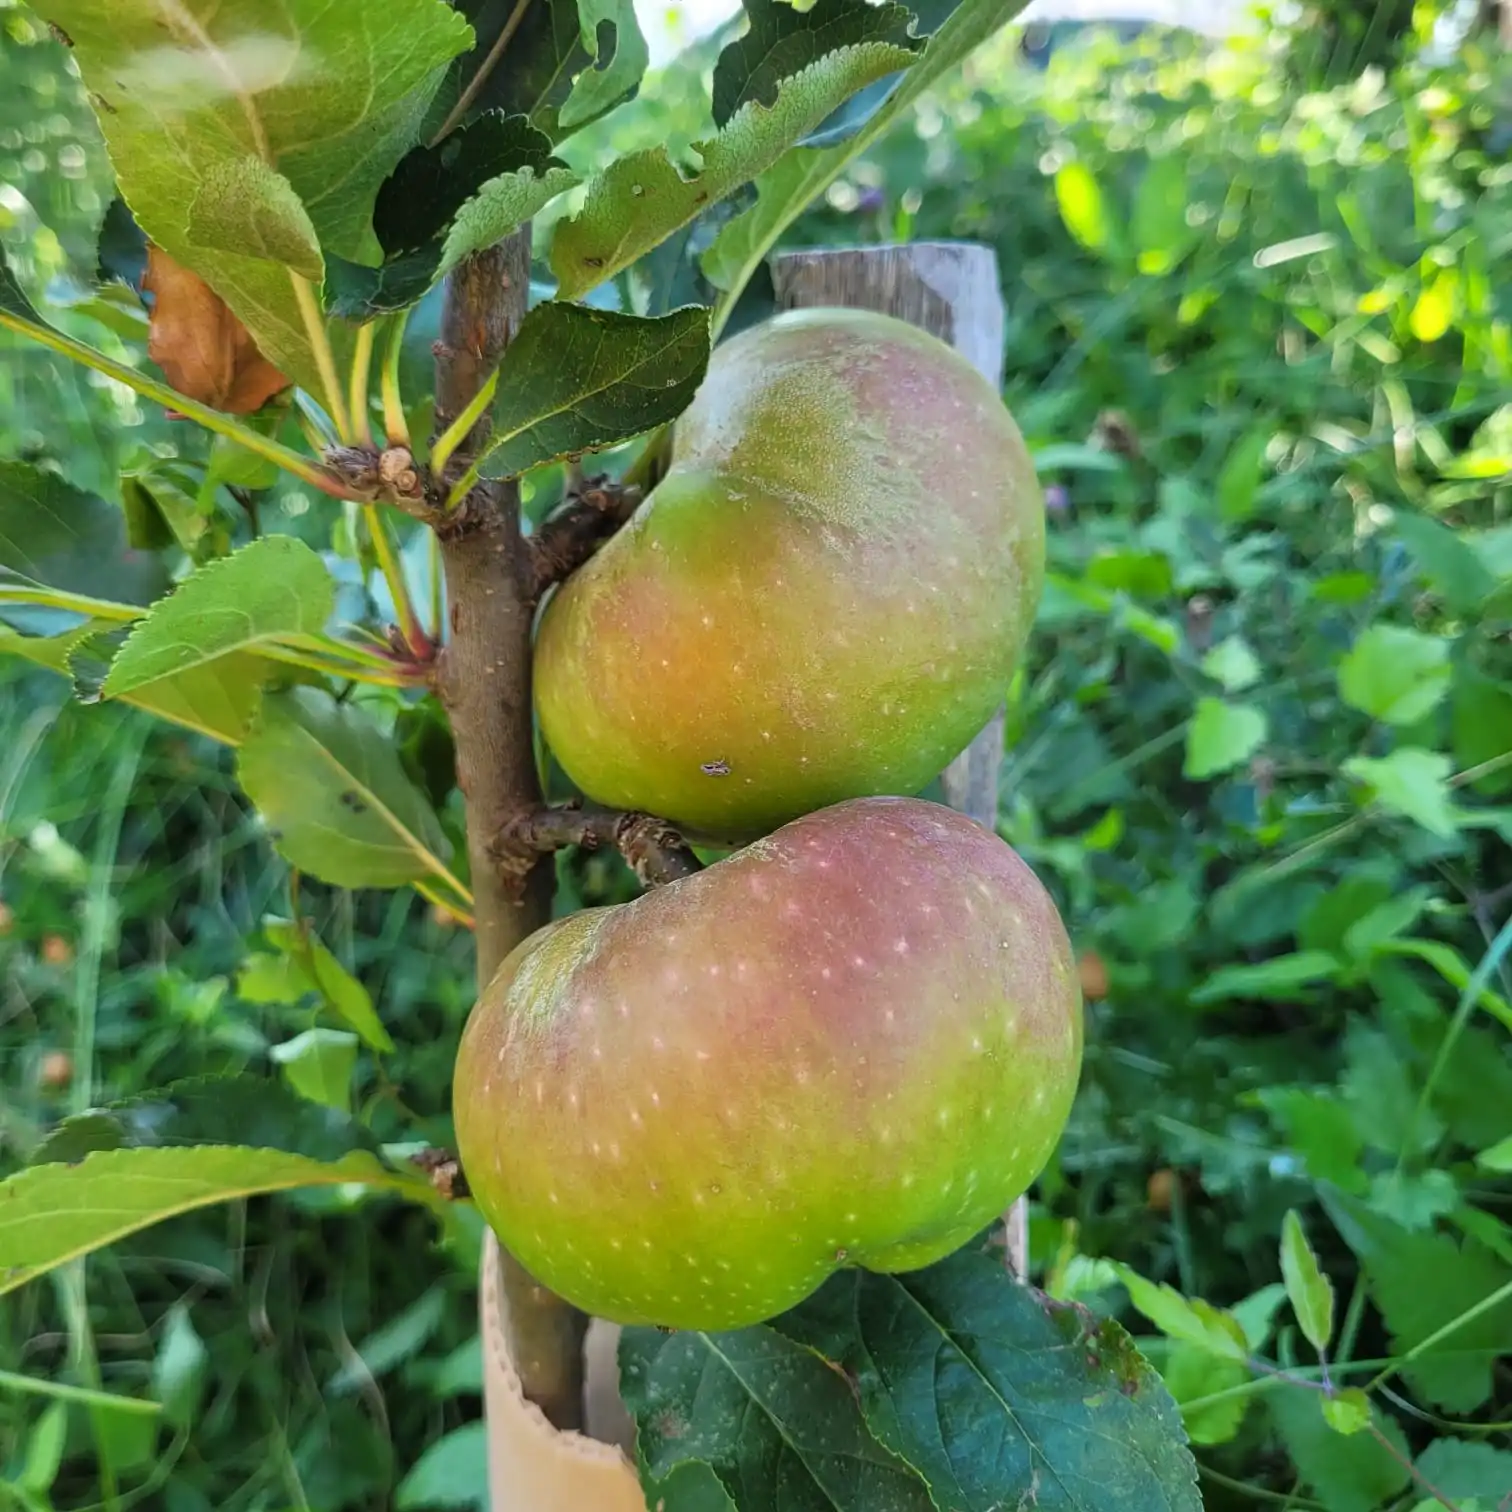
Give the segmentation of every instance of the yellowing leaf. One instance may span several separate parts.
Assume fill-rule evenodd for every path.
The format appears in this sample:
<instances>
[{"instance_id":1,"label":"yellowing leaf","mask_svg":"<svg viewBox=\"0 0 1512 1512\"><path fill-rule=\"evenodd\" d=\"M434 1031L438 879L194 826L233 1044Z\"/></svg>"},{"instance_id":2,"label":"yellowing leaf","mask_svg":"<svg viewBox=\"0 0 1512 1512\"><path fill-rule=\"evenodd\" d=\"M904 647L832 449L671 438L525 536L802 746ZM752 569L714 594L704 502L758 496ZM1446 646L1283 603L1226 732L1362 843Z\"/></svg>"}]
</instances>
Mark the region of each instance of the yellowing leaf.
<instances>
[{"instance_id":1,"label":"yellowing leaf","mask_svg":"<svg viewBox=\"0 0 1512 1512\"><path fill-rule=\"evenodd\" d=\"M1409 328L1418 342L1429 343L1436 341L1447 333L1452 324L1459 278L1453 269L1444 269L1421 292L1409 316Z\"/></svg>"},{"instance_id":2,"label":"yellowing leaf","mask_svg":"<svg viewBox=\"0 0 1512 1512\"><path fill-rule=\"evenodd\" d=\"M1054 190L1058 207L1065 225L1075 238L1091 250L1098 251L1107 245L1109 234L1104 200L1095 176L1085 164L1074 160L1058 167L1054 177Z\"/></svg>"}]
</instances>

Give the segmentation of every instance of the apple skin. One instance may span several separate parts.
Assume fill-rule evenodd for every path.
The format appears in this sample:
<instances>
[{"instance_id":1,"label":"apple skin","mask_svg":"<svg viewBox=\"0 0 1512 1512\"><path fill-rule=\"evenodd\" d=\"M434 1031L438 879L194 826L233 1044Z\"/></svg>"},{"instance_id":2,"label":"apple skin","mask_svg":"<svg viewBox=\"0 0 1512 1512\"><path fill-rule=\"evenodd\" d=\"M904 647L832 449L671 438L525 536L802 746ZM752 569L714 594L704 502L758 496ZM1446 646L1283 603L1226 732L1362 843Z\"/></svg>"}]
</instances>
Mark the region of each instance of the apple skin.
<instances>
[{"instance_id":1,"label":"apple skin","mask_svg":"<svg viewBox=\"0 0 1512 1512\"><path fill-rule=\"evenodd\" d=\"M611 807L656 813L699 837L740 843L799 815L854 796L918 793L964 748L1000 704L1020 657L1042 593L1045 543L1044 499L1021 435L995 389L955 350L900 320L861 311L825 309L787 313L718 347L693 403L676 424L670 469L623 530L552 596L537 627L535 705L546 744L586 796Z\"/></svg>"},{"instance_id":2,"label":"apple skin","mask_svg":"<svg viewBox=\"0 0 1512 1512\"><path fill-rule=\"evenodd\" d=\"M1054 904L1029 867L1003 841L956 812L914 798L855 799L800 819L707 870L620 905L581 912L542 928L512 953L474 1007L458 1052L453 1103L459 1152L474 1199L502 1242L537 1280L587 1312L621 1323L715 1330L748 1326L794 1307L843 1264L896 1272L930 1265L981 1232L1044 1168L1068 1118L1082 1058L1082 1005L1073 954Z\"/></svg>"}]
</instances>

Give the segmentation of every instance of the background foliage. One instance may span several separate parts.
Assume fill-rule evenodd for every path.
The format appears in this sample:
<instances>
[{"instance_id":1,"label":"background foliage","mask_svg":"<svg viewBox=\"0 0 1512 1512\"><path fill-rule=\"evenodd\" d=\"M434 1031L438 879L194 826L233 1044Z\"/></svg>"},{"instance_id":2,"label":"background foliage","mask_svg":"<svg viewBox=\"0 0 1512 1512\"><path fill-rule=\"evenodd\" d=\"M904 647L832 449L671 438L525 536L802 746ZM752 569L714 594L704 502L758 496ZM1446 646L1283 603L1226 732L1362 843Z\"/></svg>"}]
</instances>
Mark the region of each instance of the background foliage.
<instances>
[{"instance_id":1,"label":"background foliage","mask_svg":"<svg viewBox=\"0 0 1512 1512\"><path fill-rule=\"evenodd\" d=\"M1040 1285L1134 1326L1184 1412L1212 1509L1265 1503L1353 1512L1439 1501L1488 1512L1512 1492L1512 910L1512 284L1512 68L1486 39L1429 63L1408 26L1380 70L1321 70L1279 32L1218 47L1160 34L1068 40L1036 70L997 43L869 149L786 238L792 243L964 236L998 248L1009 305L1008 397L1050 487L1052 576L1031 665L1012 692L999 824L1055 891L1080 950L1091 1009L1087 1072L1071 1129L1036 1194L1032 1246ZM228 753L115 706L79 708L60 679L0 662L0 1174L17 1166L63 1113L189 1075L247 1070L352 1100L379 1133L445 1142L453 1046L470 997L468 941L418 898L300 885L300 901L341 970L298 974L262 920L291 912L288 872L236 791ZM113 1497L191 1509L466 1505L483 1497L473 1223L338 1187L179 1218L90 1260L4 1298L0 1334L0 1505L85 1507ZM51 319L101 345L141 343L140 315L90 288L110 177L90 115L39 24L0 4L0 241ZM104 380L3 338L0 454L63 464L73 482L118 496L118 477L209 454L210 443ZM575 169L653 142L678 155L708 130L704 49L562 149ZM1297 1324L1280 1302L1282 1218L1296 1209L1338 1297ZM599 856L563 861L562 909L630 894L618 862ZM666 309L694 275L668 256L663 283L639 270L598 296L637 310ZM147 1381L170 1409L161 1419L40 1394L39 1383L127 1392ZM360 1013L365 991L398 1049L320 1039ZM292 530L333 506L282 484L260 503ZM374 593L355 525L336 538L351 593ZM412 772L435 770L436 731L399 726ZM1345 1435L1319 1411L1321 1379L1372 1390L1329 1403L1361 1431ZM433 299L411 327L416 372L434 328ZM556 498L550 474L530 480L536 516Z\"/></svg>"}]
</instances>

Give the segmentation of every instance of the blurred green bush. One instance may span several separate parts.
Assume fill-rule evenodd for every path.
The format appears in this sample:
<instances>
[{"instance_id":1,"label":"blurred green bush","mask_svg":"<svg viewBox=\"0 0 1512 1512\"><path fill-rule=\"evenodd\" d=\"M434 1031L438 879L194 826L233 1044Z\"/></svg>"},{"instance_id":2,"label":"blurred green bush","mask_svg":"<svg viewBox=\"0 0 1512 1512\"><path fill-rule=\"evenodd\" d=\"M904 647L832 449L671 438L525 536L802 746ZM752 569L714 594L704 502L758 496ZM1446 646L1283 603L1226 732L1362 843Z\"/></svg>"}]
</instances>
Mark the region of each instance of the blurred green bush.
<instances>
[{"instance_id":1,"label":"blurred green bush","mask_svg":"<svg viewBox=\"0 0 1512 1512\"><path fill-rule=\"evenodd\" d=\"M795 244L968 237L997 247L1010 311L1007 393L1049 487L1052 573L1032 664L1011 691L1000 827L1058 892L1082 955L1091 1008L1087 1075L1072 1130L1037 1192L1032 1245L1041 1285L1132 1317L1114 1262L1239 1311L1252 1347L1317 1378L1315 1357L1277 1318L1277 1234L1297 1207L1342 1295L1331 1369L1379 1392L1381 1439L1331 1433L1308 1392L1187 1344L1149 1338L1205 1461L1209 1507L1411 1508L1428 1495L1407 1462L1462 1512L1493 1508L1512 1487L1512 971L1512 282L1512 61L1482 38L1438 66L1415 58L1317 92L1282 33L1214 45L1150 30L1129 41L1091 31L1059 45L1039 72L998 44L886 139L792 232ZM472 1283L478 1233L463 1214L440 1236L420 1213L333 1195L254 1204L153 1229L62 1279L16 1292L0 1313L0 1371L84 1387L152 1380L175 1412L166 1423L70 1410L0 1374L0 1505L278 1508L465 1504L482 1496L475 1439L446 1436L479 1412ZM64 705L62 683L6 670L0 693L0 1172L66 1110L198 1072L266 1068L269 1044L314 1021L318 1005L256 991L245 973L263 914L286 906L287 881L236 797L223 754L110 709ZM96 342L141 334L90 287L108 174L87 114L33 21L0 3L0 240ZM411 900L306 888L302 902L394 1029L398 1053L359 1065L363 1110L383 1133L387 1109L413 1114L444 1145L451 1055L468 999L466 938ZM0 350L0 452L50 457L109 495L122 469L182 438L111 387L8 342ZM706 112L704 49L625 112L582 135L574 152L699 137ZM615 861L564 861L564 907L627 893Z\"/></svg>"}]
</instances>

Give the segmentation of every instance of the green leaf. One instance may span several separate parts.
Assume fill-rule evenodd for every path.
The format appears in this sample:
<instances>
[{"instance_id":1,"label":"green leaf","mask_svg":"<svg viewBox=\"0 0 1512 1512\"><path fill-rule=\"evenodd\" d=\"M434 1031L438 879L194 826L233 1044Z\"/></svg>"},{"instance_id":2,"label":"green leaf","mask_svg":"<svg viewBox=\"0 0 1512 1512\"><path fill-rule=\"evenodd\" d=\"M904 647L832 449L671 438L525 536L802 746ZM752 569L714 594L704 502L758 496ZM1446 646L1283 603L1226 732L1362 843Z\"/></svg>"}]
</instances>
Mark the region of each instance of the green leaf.
<instances>
[{"instance_id":1,"label":"green leaf","mask_svg":"<svg viewBox=\"0 0 1512 1512\"><path fill-rule=\"evenodd\" d=\"M358 1183L386 1186L405 1185L366 1151L354 1151L331 1163L278 1150L205 1145L189 1148L119 1149L90 1154L74 1166L31 1166L0 1184L0 1295L45 1272L167 1218L219 1202L301 1187Z\"/></svg>"},{"instance_id":2,"label":"green leaf","mask_svg":"<svg viewBox=\"0 0 1512 1512\"><path fill-rule=\"evenodd\" d=\"M1184 775L1195 780L1203 780L1230 770L1247 760L1267 739L1269 728L1265 713L1254 705L1235 704L1212 697L1198 698L1193 718L1188 731Z\"/></svg>"},{"instance_id":3,"label":"green leaf","mask_svg":"<svg viewBox=\"0 0 1512 1512\"><path fill-rule=\"evenodd\" d=\"M1450 677L1449 646L1444 639L1394 625L1373 625L1363 632L1340 663L1338 671L1339 694L1345 703L1372 717L1394 725L1412 725L1426 717L1448 690Z\"/></svg>"},{"instance_id":4,"label":"green leaf","mask_svg":"<svg viewBox=\"0 0 1512 1512\"><path fill-rule=\"evenodd\" d=\"M1204 657L1200 665L1203 672L1218 682L1229 692L1240 692L1261 680L1262 666L1249 644L1239 635L1229 637L1215 645Z\"/></svg>"},{"instance_id":5,"label":"green leaf","mask_svg":"<svg viewBox=\"0 0 1512 1512\"><path fill-rule=\"evenodd\" d=\"M263 536L229 556L202 567L140 619L111 665L101 690L106 697L118 696L169 676L177 675L266 641L322 632L334 608L335 584L318 554L293 536Z\"/></svg>"},{"instance_id":6,"label":"green leaf","mask_svg":"<svg viewBox=\"0 0 1512 1512\"><path fill-rule=\"evenodd\" d=\"M1490 1147L1480 1152L1476 1157L1476 1164L1483 1169L1499 1173L1512 1171L1512 1136L1508 1136Z\"/></svg>"},{"instance_id":7,"label":"green leaf","mask_svg":"<svg viewBox=\"0 0 1512 1512\"><path fill-rule=\"evenodd\" d=\"M515 476L544 463L608 446L675 419L692 399L707 365L709 349L708 310L694 305L660 317L648 318L552 301L536 306L526 317L504 360L493 408L493 429L482 470L490 476Z\"/></svg>"},{"instance_id":8,"label":"green leaf","mask_svg":"<svg viewBox=\"0 0 1512 1512\"><path fill-rule=\"evenodd\" d=\"M392 1053L396 1046L379 1018L369 993L307 926L280 919L265 919L261 928L265 939L281 953L277 956L251 957L238 980L238 993L249 1001L293 1002L308 993L319 993L331 1010L370 1047L382 1053Z\"/></svg>"},{"instance_id":9,"label":"green leaf","mask_svg":"<svg viewBox=\"0 0 1512 1512\"><path fill-rule=\"evenodd\" d=\"M359 710L313 688L298 688L266 696L259 725L238 752L238 779L275 836L277 849L291 864L321 880L343 887L397 887L429 875L445 876L450 847L434 812L403 770L391 738Z\"/></svg>"},{"instance_id":10,"label":"green leaf","mask_svg":"<svg viewBox=\"0 0 1512 1512\"><path fill-rule=\"evenodd\" d=\"M108 596L112 601L136 604L149 602L166 586L167 576L162 563L129 548L123 513L103 499L73 487L57 474L20 462L0 461L0 586L7 577L87 596Z\"/></svg>"},{"instance_id":11,"label":"green leaf","mask_svg":"<svg viewBox=\"0 0 1512 1512\"><path fill-rule=\"evenodd\" d=\"M384 253L384 265L374 268L342 260L332 260L328 305L334 313L360 320L414 303L463 258L508 236L552 199L579 182L577 175L551 154L551 140L523 116L490 112L460 128L438 144L418 146L410 151L380 189L375 206L374 229Z\"/></svg>"},{"instance_id":12,"label":"green leaf","mask_svg":"<svg viewBox=\"0 0 1512 1512\"><path fill-rule=\"evenodd\" d=\"M446 1356L428 1383L428 1389L433 1397L442 1399L460 1395L482 1396L483 1390L483 1361L481 1337L476 1335Z\"/></svg>"},{"instance_id":13,"label":"green leaf","mask_svg":"<svg viewBox=\"0 0 1512 1512\"><path fill-rule=\"evenodd\" d=\"M336 1162L357 1150L377 1155L379 1144L364 1128L349 1118L300 1097L277 1082L253 1077L203 1077L175 1082L159 1090L75 1115L63 1121L32 1155L30 1165L75 1164L92 1153L125 1149L149 1149L236 1144L302 1155L322 1162Z\"/></svg>"},{"instance_id":14,"label":"green leaf","mask_svg":"<svg viewBox=\"0 0 1512 1512\"><path fill-rule=\"evenodd\" d=\"M557 128L562 134L575 130L598 118L637 90L649 62L649 50L640 30L633 0L577 0L583 51L594 59L592 66L578 73L557 120ZM607 38L608 53L603 50L600 39Z\"/></svg>"},{"instance_id":15,"label":"green leaf","mask_svg":"<svg viewBox=\"0 0 1512 1512\"><path fill-rule=\"evenodd\" d=\"M1512 1485L1512 1454L1484 1442L1465 1440L1442 1434L1428 1445L1416 1461L1416 1468L1422 1477L1451 1499L1461 1503L1479 1497L1492 1509L1502 1505Z\"/></svg>"},{"instance_id":16,"label":"green leaf","mask_svg":"<svg viewBox=\"0 0 1512 1512\"><path fill-rule=\"evenodd\" d=\"M152 1388L169 1423L178 1428L188 1427L196 1418L210 1356L193 1325L187 1304L176 1302L170 1308L161 1335L152 1370Z\"/></svg>"},{"instance_id":17,"label":"green leaf","mask_svg":"<svg viewBox=\"0 0 1512 1512\"><path fill-rule=\"evenodd\" d=\"M1459 1243L1445 1234L1409 1231L1347 1197L1324 1194L1325 1203L1342 1235L1361 1261L1371 1296L1390 1332L1390 1354L1399 1357L1436 1340L1402 1369L1404 1377L1418 1398L1452 1414L1475 1413L1491 1398L1495 1352L1503 1350L1512 1334L1512 1268L1473 1238ZM1457 1326L1437 1338L1451 1323Z\"/></svg>"},{"instance_id":18,"label":"green leaf","mask_svg":"<svg viewBox=\"0 0 1512 1512\"><path fill-rule=\"evenodd\" d=\"M1157 276L1168 272L1178 264L1196 239L1196 231L1186 222L1188 167L1186 159L1178 153L1168 153L1149 162L1134 198L1132 229L1139 271L1148 276Z\"/></svg>"},{"instance_id":19,"label":"green leaf","mask_svg":"<svg viewBox=\"0 0 1512 1512\"><path fill-rule=\"evenodd\" d=\"M1053 182L1055 197L1063 222L1077 241L1092 251L1100 251L1107 245L1109 238L1108 220L1103 196L1097 180L1091 169L1081 160L1072 160L1061 165L1055 172Z\"/></svg>"},{"instance_id":20,"label":"green leaf","mask_svg":"<svg viewBox=\"0 0 1512 1512\"><path fill-rule=\"evenodd\" d=\"M289 1086L298 1094L312 1101L345 1113L351 1110L352 1079L356 1064L359 1042L356 1035L341 1030L313 1028L269 1050L270 1058L281 1067Z\"/></svg>"},{"instance_id":21,"label":"green leaf","mask_svg":"<svg viewBox=\"0 0 1512 1512\"><path fill-rule=\"evenodd\" d=\"M881 1443L922 1475L937 1503L974 1512L1002 1507L1005 1497L1030 1498L1040 1512L1197 1512L1195 1471L1174 1406L1155 1373L1122 1328L1073 1305L1055 1304L1007 1275L999 1257L968 1247L929 1269L891 1277L862 1272L844 1273L771 1328L806 1345L855 1384L864 1418ZM1094 1471L1088 1459L1088 1443L1097 1443Z\"/></svg>"},{"instance_id":22,"label":"green leaf","mask_svg":"<svg viewBox=\"0 0 1512 1512\"><path fill-rule=\"evenodd\" d=\"M326 1389L334 1395L357 1390L373 1378L380 1378L419 1352L439 1330L446 1316L447 1292L441 1286L432 1286L413 1303L356 1346L357 1359L344 1364L331 1378Z\"/></svg>"},{"instance_id":23,"label":"green leaf","mask_svg":"<svg viewBox=\"0 0 1512 1512\"><path fill-rule=\"evenodd\" d=\"M67 1405L59 1400L48 1405L25 1437L25 1455L16 1483L19 1487L40 1497L50 1491L62 1465L67 1438L68 1418Z\"/></svg>"},{"instance_id":24,"label":"green leaf","mask_svg":"<svg viewBox=\"0 0 1512 1512\"><path fill-rule=\"evenodd\" d=\"M1204 1400L1231 1392L1251 1379L1250 1367L1242 1362L1217 1355L1200 1346L1186 1343L1172 1343L1160 1367L1161 1378L1181 1412L1183 1425L1191 1444L1211 1446L1231 1442L1239 1432L1251 1400L1249 1396L1236 1394L1215 1402Z\"/></svg>"},{"instance_id":25,"label":"green leaf","mask_svg":"<svg viewBox=\"0 0 1512 1512\"><path fill-rule=\"evenodd\" d=\"M1409 327L1416 340L1425 343L1437 341L1449 331L1453 321L1458 285L1458 274L1454 268L1446 268L1439 271L1430 283L1426 284L1415 302L1409 317Z\"/></svg>"},{"instance_id":26,"label":"green leaf","mask_svg":"<svg viewBox=\"0 0 1512 1512\"><path fill-rule=\"evenodd\" d=\"M1496 578L1477 554L1456 531L1427 515L1400 509L1393 513L1393 527L1413 557L1422 575L1453 612L1468 613L1477 608L1496 589Z\"/></svg>"},{"instance_id":27,"label":"green leaf","mask_svg":"<svg viewBox=\"0 0 1512 1512\"><path fill-rule=\"evenodd\" d=\"M1384 758L1352 757L1343 762L1341 771L1366 786L1372 800L1386 810L1412 820L1437 835L1447 838L1456 834L1460 820L1448 781L1454 768L1449 757L1417 747L1400 747Z\"/></svg>"},{"instance_id":28,"label":"green leaf","mask_svg":"<svg viewBox=\"0 0 1512 1512\"><path fill-rule=\"evenodd\" d=\"M637 1423L636 1452L650 1506L653 1490L687 1466L708 1465L735 1505L761 1512L865 1512L882 1505L900 1512L932 1512L933 1504L922 1480L871 1436L844 1377L820 1356L768 1325L726 1333L679 1332L667 1336L648 1329L626 1329L619 1347L621 1395ZM682 1505L674 1495L668 1511Z\"/></svg>"},{"instance_id":29,"label":"green leaf","mask_svg":"<svg viewBox=\"0 0 1512 1512\"><path fill-rule=\"evenodd\" d=\"M187 554L194 554L213 523L213 508L202 507L200 481L195 478L194 470L180 462L156 459L141 469L126 472L121 475L122 508L127 522L129 541L137 549L158 550L175 544Z\"/></svg>"},{"instance_id":30,"label":"green leaf","mask_svg":"<svg viewBox=\"0 0 1512 1512\"><path fill-rule=\"evenodd\" d=\"M181 0L166 9L160 0L45 0L42 13L71 36L71 58L93 96L121 191L149 237L209 283L249 328L265 356L307 388L318 390L318 369L291 283L291 268L314 283L321 275L320 248L358 262L374 256L371 220L376 191L415 136L421 117L449 62L468 43L468 26L443 0L397 0L364 10L356 27L351 10L319 0L291 0L272 11L260 0Z\"/></svg>"},{"instance_id":31,"label":"green leaf","mask_svg":"<svg viewBox=\"0 0 1512 1512\"><path fill-rule=\"evenodd\" d=\"M1346 1437L1366 1430L1371 1425L1372 1415L1370 1400L1364 1391L1358 1388L1347 1388L1330 1397L1325 1397L1320 1401L1324 1419L1335 1432Z\"/></svg>"},{"instance_id":32,"label":"green leaf","mask_svg":"<svg viewBox=\"0 0 1512 1512\"><path fill-rule=\"evenodd\" d=\"M1337 958L1326 952L1309 950L1282 955L1260 963L1222 967L1210 974L1204 982L1191 993L1190 1000L1197 1004L1235 1000L1290 1001L1302 989L1338 977L1341 968Z\"/></svg>"},{"instance_id":33,"label":"green leaf","mask_svg":"<svg viewBox=\"0 0 1512 1512\"><path fill-rule=\"evenodd\" d=\"M1220 516L1227 521L1238 522L1247 519L1253 512L1263 474L1266 453L1273 434L1273 426L1266 424L1252 429L1241 436L1227 457L1217 480L1216 493Z\"/></svg>"},{"instance_id":34,"label":"green leaf","mask_svg":"<svg viewBox=\"0 0 1512 1512\"><path fill-rule=\"evenodd\" d=\"M1289 1300L1304 1335L1318 1352L1326 1350L1332 1338L1334 1322L1334 1291L1307 1239L1299 1214L1293 1209L1288 1211L1283 1221L1280 1255L1281 1269Z\"/></svg>"},{"instance_id":35,"label":"green leaf","mask_svg":"<svg viewBox=\"0 0 1512 1512\"><path fill-rule=\"evenodd\" d=\"M1365 1183L1359 1165L1365 1142L1349 1107L1329 1090L1309 1090L1277 1087L1263 1089L1256 1095L1282 1131L1288 1145L1305 1162L1306 1174L1313 1181L1329 1181L1347 1191L1363 1191Z\"/></svg>"},{"instance_id":36,"label":"green leaf","mask_svg":"<svg viewBox=\"0 0 1512 1512\"><path fill-rule=\"evenodd\" d=\"M1119 1265L1117 1270L1135 1308L1169 1338L1192 1345L1224 1358L1247 1362L1249 1350L1242 1328L1233 1316L1199 1298L1188 1299L1170 1286L1151 1282L1127 1266Z\"/></svg>"},{"instance_id":37,"label":"green leaf","mask_svg":"<svg viewBox=\"0 0 1512 1512\"><path fill-rule=\"evenodd\" d=\"M1267 1394L1266 1404L1284 1447L1303 1480L1331 1512L1375 1512L1390 1498L1401 1492L1410 1482L1409 1470L1370 1434L1344 1436L1336 1431L1322 1415L1316 1393L1297 1387L1284 1386ZM1405 1441L1394 1420L1384 1419L1378 1424L1404 1461L1408 1458Z\"/></svg>"},{"instance_id":38,"label":"green leaf","mask_svg":"<svg viewBox=\"0 0 1512 1512\"><path fill-rule=\"evenodd\" d=\"M1467 771L1503 756L1512 749L1512 685L1492 679L1465 663L1456 668L1451 706L1452 747L1456 764ZM1512 792L1512 764L1476 778L1471 784L1474 789L1491 796L1503 796Z\"/></svg>"},{"instance_id":39,"label":"green leaf","mask_svg":"<svg viewBox=\"0 0 1512 1512\"><path fill-rule=\"evenodd\" d=\"M474 1422L455 1430L429 1446L405 1476L394 1495L397 1512L417 1512L429 1508L488 1508L488 1489L487 1430L484 1423Z\"/></svg>"},{"instance_id":40,"label":"green leaf","mask_svg":"<svg viewBox=\"0 0 1512 1512\"><path fill-rule=\"evenodd\" d=\"M780 82L822 60L829 52L874 41L914 52L921 46L912 35L913 12L898 4L871 5L865 0L818 0L811 10L801 11L779 0L742 0L749 28L722 49L713 75L713 114L716 125L724 128L741 107L754 100L769 108L774 103Z\"/></svg>"},{"instance_id":41,"label":"green leaf","mask_svg":"<svg viewBox=\"0 0 1512 1512\"><path fill-rule=\"evenodd\" d=\"M581 210L558 225L550 255L562 300L577 299L631 264L701 212L773 165L787 146L813 129L856 90L910 64L914 54L892 45L868 42L834 51L803 72L783 80L772 107L748 101L715 136L694 145L701 169L686 178L662 146L623 156L589 181Z\"/></svg>"},{"instance_id":42,"label":"green leaf","mask_svg":"<svg viewBox=\"0 0 1512 1512\"><path fill-rule=\"evenodd\" d=\"M472 51L453 62L420 135L430 140L467 90L472 95L464 119L469 120L491 109L524 116L556 142L591 122L584 108L593 99L602 114L633 95L639 80L626 81L631 69L622 66L616 82L625 84L622 95L608 99L602 74L575 103L570 125L564 124L565 106L578 80L599 60L596 31L586 35L577 0L534 0L522 10L515 0L457 0L456 8L471 23L476 38ZM500 46L507 46L507 67L490 66ZM633 40L627 62L634 59ZM613 42L618 53L618 28Z\"/></svg>"},{"instance_id":43,"label":"green leaf","mask_svg":"<svg viewBox=\"0 0 1512 1512\"><path fill-rule=\"evenodd\" d=\"M813 201L838 179L849 163L871 146L933 83L956 66L1023 8L1023 0L963 0L930 38L923 52L863 124L838 145L793 146L756 179L757 203L728 222L700 261L705 275L723 293L716 310L715 330L721 330L742 291L783 233Z\"/></svg>"}]
</instances>

